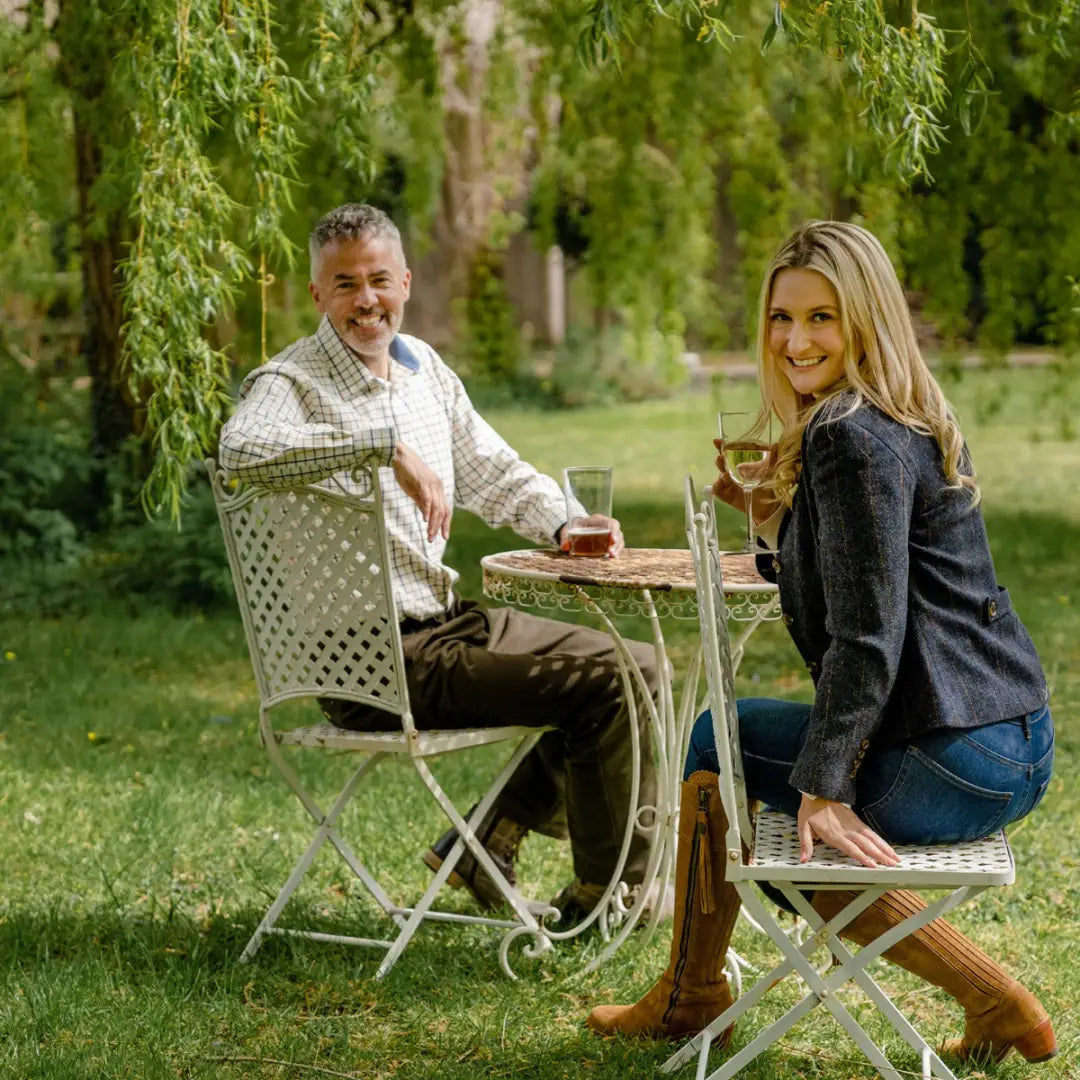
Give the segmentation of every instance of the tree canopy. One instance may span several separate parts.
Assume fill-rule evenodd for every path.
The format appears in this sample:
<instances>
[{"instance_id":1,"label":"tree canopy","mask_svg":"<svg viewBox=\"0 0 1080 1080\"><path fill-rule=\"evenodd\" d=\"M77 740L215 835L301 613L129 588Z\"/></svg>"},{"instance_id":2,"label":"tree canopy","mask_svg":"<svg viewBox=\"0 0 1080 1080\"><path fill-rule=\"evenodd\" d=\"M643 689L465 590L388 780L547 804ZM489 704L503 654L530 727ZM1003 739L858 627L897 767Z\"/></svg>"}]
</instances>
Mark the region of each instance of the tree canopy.
<instances>
[{"instance_id":1,"label":"tree canopy","mask_svg":"<svg viewBox=\"0 0 1080 1080\"><path fill-rule=\"evenodd\" d=\"M59 6L10 0L0 19L0 283L47 299L58 269L79 268L87 317L86 353L94 388L96 449L108 455L133 438L147 448L144 505L178 514L188 466L210 451L230 402L231 360L215 329L236 308L259 357L274 351L275 280L292 273L300 241L317 213L349 198L375 199L399 217L416 247L439 246L456 295L498 287L496 254L524 227L578 259L592 303L615 316L631 362L672 358L689 334L712 344L742 332L763 261L792 221L805 216L858 216L883 236L946 337L972 335L999 350L1021 335L1066 345L1074 342L1080 213L1071 195L1077 160L1079 6L1075 0L1005 0L991 7L958 0L649 0L295 0L64 0Z\"/></svg>"}]
</instances>

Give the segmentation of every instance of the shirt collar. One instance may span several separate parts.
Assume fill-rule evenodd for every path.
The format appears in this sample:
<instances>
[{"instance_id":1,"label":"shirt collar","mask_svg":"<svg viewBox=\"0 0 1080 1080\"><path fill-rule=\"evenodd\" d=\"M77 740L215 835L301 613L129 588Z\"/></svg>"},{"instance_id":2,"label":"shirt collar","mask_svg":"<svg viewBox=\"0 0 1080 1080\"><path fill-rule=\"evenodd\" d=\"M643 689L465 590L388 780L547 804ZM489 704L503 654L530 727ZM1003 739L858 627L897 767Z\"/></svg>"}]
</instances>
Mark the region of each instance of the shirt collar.
<instances>
[{"instance_id":1,"label":"shirt collar","mask_svg":"<svg viewBox=\"0 0 1080 1080\"><path fill-rule=\"evenodd\" d=\"M327 315L323 315L315 336L328 358L337 380L349 388L370 387L375 378L364 363L343 341ZM400 335L395 335L389 346L390 358L413 374L420 370L420 361Z\"/></svg>"},{"instance_id":2,"label":"shirt collar","mask_svg":"<svg viewBox=\"0 0 1080 1080\"><path fill-rule=\"evenodd\" d=\"M389 347L391 357L410 371L416 373L420 368L419 360L400 335L395 335Z\"/></svg>"}]
</instances>

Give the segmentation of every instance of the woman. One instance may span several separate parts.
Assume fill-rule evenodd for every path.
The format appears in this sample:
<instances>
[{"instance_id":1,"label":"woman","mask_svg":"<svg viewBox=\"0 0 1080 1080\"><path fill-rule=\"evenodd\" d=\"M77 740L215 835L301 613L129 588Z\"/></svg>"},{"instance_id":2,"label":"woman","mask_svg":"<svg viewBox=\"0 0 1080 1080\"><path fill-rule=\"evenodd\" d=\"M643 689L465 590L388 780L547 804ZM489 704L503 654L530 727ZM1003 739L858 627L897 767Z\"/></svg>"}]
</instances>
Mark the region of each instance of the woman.
<instances>
[{"instance_id":1,"label":"woman","mask_svg":"<svg viewBox=\"0 0 1080 1080\"><path fill-rule=\"evenodd\" d=\"M996 580L981 514L976 477L954 417L919 351L899 280L881 244L863 228L848 223L813 222L800 228L780 249L763 284L758 348L764 417L778 416L783 428L754 512L779 531L775 569L785 623L816 685L813 705L753 698L737 703L748 794L797 818L803 860L810 858L815 838L868 866L897 864L893 843L953 843L989 834L1030 812L1045 793L1053 762L1053 733L1045 679L1030 639ZM598 1007L587 1020L594 1031L663 1037L697 1032L732 1002L721 967L739 905L732 885L686 879L695 820L705 820L722 869L725 821L716 791L716 756L709 713L694 726L683 787L676 888L679 896L671 965L637 1005ZM1033 1062L1057 1053L1051 1021L1037 999L942 918L937 919L883 955L951 994L965 1010L965 1034L943 1048L957 1056L1002 1059L1013 1047ZM849 925L843 935L864 945L925 904L916 893L888 892ZM813 895L814 908L828 920L851 896L823 890ZM721 453L716 497L740 508L742 494L725 473Z\"/></svg>"}]
</instances>

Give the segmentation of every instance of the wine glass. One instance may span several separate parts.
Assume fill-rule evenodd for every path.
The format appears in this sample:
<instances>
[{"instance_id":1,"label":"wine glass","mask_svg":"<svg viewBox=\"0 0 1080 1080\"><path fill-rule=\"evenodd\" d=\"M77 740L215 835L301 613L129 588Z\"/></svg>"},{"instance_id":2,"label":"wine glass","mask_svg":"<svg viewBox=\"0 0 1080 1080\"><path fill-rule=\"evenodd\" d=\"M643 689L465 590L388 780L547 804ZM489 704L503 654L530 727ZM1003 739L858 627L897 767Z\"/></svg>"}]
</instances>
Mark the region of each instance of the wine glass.
<instances>
[{"instance_id":1,"label":"wine glass","mask_svg":"<svg viewBox=\"0 0 1080 1080\"><path fill-rule=\"evenodd\" d=\"M756 425L757 414L746 412L733 412L723 411L718 414L719 433L722 441L725 466L728 474L744 493L747 522L747 534L743 552L756 552L752 503L753 492L766 477L769 460L773 450L771 435L771 417Z\"/></svg>"}]
</instances>

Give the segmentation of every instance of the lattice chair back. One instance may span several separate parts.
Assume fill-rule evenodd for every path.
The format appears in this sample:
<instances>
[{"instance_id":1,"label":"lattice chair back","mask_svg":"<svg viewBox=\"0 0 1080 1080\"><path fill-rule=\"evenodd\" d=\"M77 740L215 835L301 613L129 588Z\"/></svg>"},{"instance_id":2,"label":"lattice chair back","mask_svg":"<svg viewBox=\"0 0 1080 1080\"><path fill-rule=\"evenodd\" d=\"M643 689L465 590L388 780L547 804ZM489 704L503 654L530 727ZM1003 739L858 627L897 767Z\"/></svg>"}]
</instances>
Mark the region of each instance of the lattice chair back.
<instances>
[{"instance_id":1,"label":"lattice chair back","mask_svg":"<svg viewBox=\"0 0 1080 1080\"><path fill-rule=\"evenodd\" d=\"M233 486L212 459L207 464L263 709L291 698L314 696L346 699L372 705L400 717L405 734L413 732L383 518L377 467L360 469L370 493L366 498L337 495L315 486L273 491L243 484Z\"/></svg>"},{"instance_id":2,"label":"lattice chair back","mask_svg":"<svg viewBox=\"0 0 1080 1080\"><path fill-rule=\"evenodd\" d=\"M720 794L729 826L726 841L727 852L737 852L741 860L744 851L752 850L753 838L740 744L733 669L726 619L726 606L719 551L716 543L714 510L710 499L699 500L691 477L687 477L685 493L687 537L694 564L701 638L705 663L709 707L712 714L714 738L717 750Z\"/></svg>"}]
</instances>

